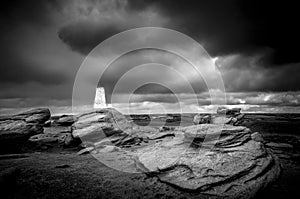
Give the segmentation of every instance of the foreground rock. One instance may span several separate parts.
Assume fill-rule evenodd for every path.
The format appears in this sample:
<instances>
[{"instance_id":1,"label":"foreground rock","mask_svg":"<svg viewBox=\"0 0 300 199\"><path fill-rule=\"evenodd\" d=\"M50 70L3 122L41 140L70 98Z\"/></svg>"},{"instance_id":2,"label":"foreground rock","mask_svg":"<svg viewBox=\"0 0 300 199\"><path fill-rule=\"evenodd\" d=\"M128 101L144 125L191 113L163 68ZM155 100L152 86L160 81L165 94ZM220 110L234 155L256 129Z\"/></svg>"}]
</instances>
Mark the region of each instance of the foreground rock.
<instances>
[{"instance_id":1,"label":"foreground rock","mask_svg":"<svg viewBox=\"0 0 300 199\"><path fill-rule=\"evenodd\" d=\"M75 142L71 134L72 133L65 133L49 134L41 133L43 134L38 134L30 137L28 141L28 146L32 149L44 150L48 149L59 148L63 148L76 146L80 143L79 141Z\"/></svg>"},{"instance_id":2,"label":"foreground rock","mask_svg":"<svg viewBox=\"0 0 300 199\"><path fill-rule=\"evenodd\" d=\"M9 120L22 120L26 122L27 123L33 123L44 124L50 117L51 116L50 111L48 108L36 108L18 114L5 116L0 116L0 121Z\"/></svg>"},{"instance_id":3,"label":"foreground rock","mask_svg":"<svg viewBox=\"0 0 300 199\"><path fill-rule=\"evenodd\" d=\"M253 133L246 127L239 126L212 124L204 124L185 127L162 128L161 130L143 127L139 127L126 120L120 113L112 109L103 109L80 116L78 120L73 126L73 137L77 136L86 140L87 149L80 152L80 155L90 151L98 160L115 169L127 172L143 172L153 176L157 176L161 181L180 189L192 191L207 195L213 198L250 198L278 178L280 171L280 167L276 158L265 148L259 133Z\"/></svg>"},{"instance_id":4,"label":"foreground rock","mask_svg":"<svg viewBox=\"0 0 300 199\"><path fill-rule=\"evenodd\" d=\"M139 165L142 165L141 169L145 172L158 176L160 180L186 190L192 190L218 197L241 198L249 198L254 196L258 191L277 178L280 172L280 168L277 160L270 152L266 150L262 143L252 139L250 130L244 127L225 126L219 139L218 137L220 126L213 124L203 124L203 125L181 128L179 133L171 140L161 142L152 146L148 146L142 149L138 153L138 157ZM203 142L206 136L213 138ZM212 144L215 147L211 148Z\"/></svg>"},{"instance_id":5,"label":"foreground rock","mask_svg":"<svg viewBox=\"0 0 300 199\"><path fill-rule=\"evenodd\" d=\"M80 139L74 139L71 132L71 127L69 126L63 126L53 125L50 127L44 127L44 131L41 133L30 137L27 142L27 148L31 151L59 151L63 150L67 148L78 148L81 142Z\"/></svg>"},{"instance_id":6,"label":"foreground rock","mask_svg":"<svg viewBox=\"0 0 300 199\"><path fill-rule=\"evenodd\" d=\"M143 128L136 125L132 122L127 120L122 114L117 111L113 109L102 109L80 115L79 115L77 120L72 126L72 136L75 138L80 138L84 144L97 146L105 144L114 144L118 146L121 145L125 146L128 145L130 146L139 144L144 141L147 141L147 136L152 134L153 131L159 131L156 129L145 127Z\"/></svg>"},{"instance_id":7,"label":"foreground rock","mask_svg":"<svg viewBox=\"0 0 300 199\"><path fill-rule=\"evenodd\" d=\"M19 152L22 148L28 139L32 136L43 132L43 126L44 122L50 118L50 113L49 109L40 108L34 109L22 113L9 116L4 116L0 117L0 153L4 153Z\"/></svg>"}]
</instances>

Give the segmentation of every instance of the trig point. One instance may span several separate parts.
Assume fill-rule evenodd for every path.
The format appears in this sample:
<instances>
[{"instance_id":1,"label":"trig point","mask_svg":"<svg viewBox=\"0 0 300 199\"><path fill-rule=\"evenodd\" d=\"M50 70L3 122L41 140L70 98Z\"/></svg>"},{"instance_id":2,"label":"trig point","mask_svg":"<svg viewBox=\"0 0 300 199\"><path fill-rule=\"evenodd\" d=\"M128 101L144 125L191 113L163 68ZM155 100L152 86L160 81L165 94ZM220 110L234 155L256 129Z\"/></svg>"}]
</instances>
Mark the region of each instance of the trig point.
<instances>
[{"instance_id":1,"label":"trig point","mask_svg":"<svg viewBox=\"0 0 300 199\"><path fill-rule=\"evenodd\" d=\"M97 88L96 89L96 93L94 103L94 108L97 109L102 108L106 108L108 107L106 103L105 92L105 91L104 87L99 87Z\"/></svg>"}]
</instances>

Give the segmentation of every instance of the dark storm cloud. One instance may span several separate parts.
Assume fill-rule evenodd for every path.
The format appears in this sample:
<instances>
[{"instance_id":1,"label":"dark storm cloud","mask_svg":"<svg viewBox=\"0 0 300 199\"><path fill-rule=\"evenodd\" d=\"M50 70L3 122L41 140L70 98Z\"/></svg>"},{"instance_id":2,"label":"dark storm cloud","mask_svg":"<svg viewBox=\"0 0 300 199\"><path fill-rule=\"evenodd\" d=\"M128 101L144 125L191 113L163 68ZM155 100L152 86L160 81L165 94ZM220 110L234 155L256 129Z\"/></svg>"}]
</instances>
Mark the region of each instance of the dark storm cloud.
<instances>
[{"instance_id":1,"label":"dark storm cloud","mask_svg":"<svg viewBox=\"0 0 300 199\"><path fill-rule=\"evenodd\" d=\"M69 105L72 97L72 88L77 69L86 54L102 41L119 32L133 28L147 26L157 26L169 28L185 33L200 42L213 57L218 56L219 60L231 56L238 56L232 62L225 64L220 63L222 73L227 91L243 93L233 97L229 104L245 103L250 104L297 106L300 102L299 93L286 91L300 91L300 57L298 47L300 43L298 24L299 15L297 2L272 2L253 0L149 0L98 0L77 1L37 0L20 1L2 1L0 7L0 21L1 25L0 38L1 47L0 52L1 59L0 72L0 107L19 107L43 105L57 105L62 106ZM164 88L152 85L143 87L136 91L138 97L136 101L164 102L176 104L175 98L170 96L170 91ZM107 75L101 83L107 91L112 90L115 82L125 71L124 60L121 66L111 72L111 76ZM193 105L194 101L187 95L186 104ZM172 81L173 77L167 74L162 77L167 81ZM203 105L209 105L209 98L203 98ZM197 84L196 87L203 93L202 85ZM181 88L181 82L176 81L176 88ZM145 74L155 76L162 71ZM283 93L268 95L270 93L279 91ZM251 92L260 94L246 95ZM182 87L179 93L186 88ZM134 63L134 58L130 59Z\"/></svg>"},{"instance_id":2,"label":"dark storm cloud","mask_svg":"<svg viewBox=\"0 0 300 199\"><path fill-rule=\"evenodd\" d=\"M42 84L59 84L66 81L66 78L64 73L51 71L51 70L40 68L40 66L36 65L34 64L36 63L29 63L24 60L24 62L21 60L17 60L11 59L13 60L9 60L5 61L0 68L0 83L19 83L34 82L38 82Z\"/></svg>"},{"instance_id":3,"label":"dark storm cloud","mask_svg":"<svg viewBox=\"0 0 300 199\"><path fill-rule=\"evenodd\" d=\"M95 47L100 43L111 36L118 33L123 30L113 25L107 25L104 27L99 27L96 23L88 21L81 21L76 23L68 25L59 30L58 34L59 38L69 46L72 50L77 51L83 54L87 54Z\"/></svg>"},{"instance_id":4,"label":"dark storm cloud","mask_svg":"<svg viewBox=\"0 0 300 199\"><path fill-rule=\"evenodd\" d=\"M171 103L178 103L178 100L174 94L150 94L142 95L136 94L132 96L130 100L132 101L130 102L143 102L145 101L152 102Z\"/></svg>"},{"instance_id":5,"label":"dark storm cloud","mask_svg":"<svg viewBox=\"0 0 300 199\"><path fill-rule=\"evenodd\" d=\"M213 0L193 0L189 1L179 0L166 0L162 1L156 0L129 0L125 7L128 13L135 12L141 12L150 9L156 10L160 15L172 19L164 27L172 28L187 34L201 42L212 56L217 56L236 53L252 54L262 49L268 49L273 52L262 58L268 67L270 65L274 66L289 63L294 63L300 61L299 51L294 48L300 45L299 32L297 25L299 16L296 3L290 1L284 2L273 2L254 0L229 0L225 1ZM60 38L75 50L85 54L102 41L112 35L120 31L128 29L133 27L127 26L119 26L116 24L100 26L95 23L77 22L62 28L59 32ZM142 24L136 24L135 27L146 26Z\"/></svg>"},{"instance_id":6,"label":"dark storm cloud","mask_svg":"<svg viewBox=\"0 0 300 199\"><path fill-rule=\"evenodd\" d=\"M273 51L264 57L265 61L274 66L289 63L295 63L300 61L300 55L297 49L300 43L300 32L297 26L299 17L298 4L296 1L277 1L273 2L257 0L229 0L225 1L213 0L201 1L197 0L193 1L186 1L180 0L176 1L170 0L161 1L157 0L147 0L143 1L137 0L129 1L132 9L144 9L150 6L156 6L162 13L171 17L174 23L172 26L202 41L210 43L205 47L211 54L215 56L234 53L240 53L251 54L256 52L257 50L267 48Z\"/></svg>"},{"instance_id":7,"label":"dark storm cloud","mask_svg":"<svg viewBox=\"0 0 300 199\"><path fill-rule=\"evenodd\" d=\"M26 29L37 29L49 26L52 20L50 11L53 9L58 9L58 4L54 1L42 1L38 0L20 1L6 1L2 1L0 8L1 24L3 29L0 34L0 40L2 47L0 50L1 58L2 56L0 71L0 83L10 83L39 82L45 84L57 84L64 81L64 74L59 72L54 72L48 69L45 69L41 66L37 65L37 63L32 62L27 59L22 57L18 39L24 36L22 31L26 31ZM31 45L26 47L31 48Z\"/></svg>"},{"instance_id":8,"label":"dark storm cloud","mask_svg":"<svg viewBox=\"0 0 300 199\"><path fill-rule=\"evenodd\" d=\"M34 25L47 26L52 20L51 15L53 10L59 10L61 7L59 3L55 0L29 0L25 1L19 0L5 0L1 2L0 8L1 24L7 29L11 26L13 26L22 24L27 23Z\"/></svg>"},{"instance_id":9,"label":"dark storm cloud","mask_svg":"<svg viewBox=\"0 0 300 199\"><path fill-rule=\"evenodd\" d=\"M252 0L229 0L225 1L215 0L193 0L189 1L175 0L130 0L124 4L116 6L103 11L96 3L92 3L86 10L84 14L80 13L83 17L66 24L58 31L58 37L73 50L85 55L89 53L94 47L107 38L115 34L127 29L149 25L143 21L148 17L141 18L141 14L149 11L156 14L160 17L154 21L154 25L170 28L183 32L200 42L211 56L225 56L237 54L251 59L240 58L231 63L230 68L225 68L224 77L226 87L228 91L294 91L300 89L299 68L296 63L300 61L299 51L296 48L300 45L299 31L296 27L298 17L296 12L297 6L290 2L281 3ZM252 57L259 57L253 65ZM157 24L159 20L162 21L165 19L167 23ZM95 15L95 13L106 13L102 15ZM112 85L108 79L107 84ZM116 16L112 13L120 13Z\"/></svg>"},{"instance_id":10,"label":"dark storm cloud","mask_svg":"<svg viewBox=\"0 0 300 199\"><path fill-rule=\"evenodd\" d=\"M70 97L72 92L71 75L74 75L78 58L71 55L61 42L57 37L56 31L58 24L57 19L60 18L59 22L64 20L61 14L63 3L59 3L54 1L27 0L29 1L2 1L0 7L0 22L1 24L0 39L1 46L0 51L1 64L0 65L0 98L5 100L0 103L0 107L10 107L50 105L50 98L52 104L60 104L60 101Z\"/></svg>"},{"instance_id":11,"label":"dark storm cloud","mask_svg":"<svg viewBox=\"0 0 300 199\"><path fill-rule=\"evenodd\" d=\"M281 92L282 91L298 91L300 88L300 63L286 64L279 67L261 67L261 55L255 56L232 55L230 56L220 57L216 62L220 69L227 92L241 92L258 91L262 91L266 92L271 91Z\"/></svg>"},{"instance_id":12,"label":"dark storm cloud","mask_svg":"<svg viewBox=\"0 0 300 199\"><path fill-rule=\"evenodd\" d=\"M201 42L205 42L209 39L209 42L217 43L219 50L211 49L213 54L227 53L237 51L241 48L244 35L242 28L243 24L237 22L238 12L236 15L234 8L235 6L225 1L180 1L139 1L129 0L125 7L127 13L140 13L150 9L155 10L158 14L170 19L169 23L164 24L163 27L172 28L182 32L186 33ZM82 53L90 50L102 41L112 35L112 33L117 33L124 30L136 27L148 26L147 24L137 23L131 26L130 21L125 19L126 24L113 24L113 26L103 26L98 23L87 23L85 24L78 22L68 25L59 31L59 36L73 49ZM228 41L228 37L234 38L236 42Z\"/></svg>"}]
</instances>

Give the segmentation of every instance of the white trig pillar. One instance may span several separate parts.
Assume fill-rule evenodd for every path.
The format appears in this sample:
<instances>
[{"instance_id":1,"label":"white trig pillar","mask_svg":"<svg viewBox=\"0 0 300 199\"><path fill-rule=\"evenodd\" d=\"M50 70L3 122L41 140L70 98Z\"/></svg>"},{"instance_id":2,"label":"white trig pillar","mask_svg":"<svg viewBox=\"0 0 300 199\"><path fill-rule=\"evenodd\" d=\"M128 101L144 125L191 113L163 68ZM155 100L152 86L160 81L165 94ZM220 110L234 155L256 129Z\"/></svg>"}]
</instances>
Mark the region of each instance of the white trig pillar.
<instances>
[{"instance_id":1,"label":"white trig pillar","mask_svg":"<svg viewBox=\"0 0 300 199\"><path fill-rule=\"evenodd\" d=\"M96 93L94 103L94 108L96 109L103 108L107 108L106 100L105 95L105 91L104 87L100 87L96 88Z\"/></svg>"}]
</instances>

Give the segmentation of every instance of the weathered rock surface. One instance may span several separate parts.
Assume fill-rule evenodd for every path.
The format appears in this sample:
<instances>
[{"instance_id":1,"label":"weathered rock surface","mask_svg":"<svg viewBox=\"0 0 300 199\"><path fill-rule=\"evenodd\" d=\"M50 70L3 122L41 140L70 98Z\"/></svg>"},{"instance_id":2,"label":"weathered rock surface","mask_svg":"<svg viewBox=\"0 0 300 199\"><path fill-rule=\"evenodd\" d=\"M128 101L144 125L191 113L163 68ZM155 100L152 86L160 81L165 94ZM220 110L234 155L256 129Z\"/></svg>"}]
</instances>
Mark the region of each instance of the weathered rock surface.
<instances>
[{"instance_id":1,"label":"weathered rock surface","mask_svg":"<svg viewBox=\"0 0 300 199\"><path fill-rule=\"evenodd\" d=\"M211 123L211 115L205 115L207 114L203 115L198 114L194 116L193 122L195 125L200 124L204 124Z\"/></svg>"},{"instance_id":2,"label":"weathered rock surface","mask_svg":"<svg viewBox=\"0 0 300 199\"><path fill-rule=\"evenodd\" d=\"M141 171L153 176L157 176L161 181L184 190L188 190L197 192L208 195L215 198L251 198L259 191L275 180L279 176L280 170L279 163L272 153L265 148L261 138L258 133L252 133L248 128L241 126L224 125L214 124L204 124L185 127L178 127L159 129L152 129L148 127L139 127L129 122L118 112L112 109L105 109L82 115L73 126L73 136L82 138L91 137L94 139L88 139L91 145L87 145L86 149L79 153L91 152L95 157L108 166L120 170L128 172L136 172ZM116 114L116 118L112 117Z\"/></svg>"},{"instance_id":3,"label":"weathered rock surface","mask_svg":"<svg viewBox=\"0 0 300 199\"><path fill-rule=\"evenodd\" d=\"M245 116L245 114L240 113L241 109L239 108L234 108L230 109L223 107L221 107L217 109L217 114L211 114L213 115L205 114L198 114L194 116L194 118L193 122L195 125L200 124L206 124L210 123L215 124L228 124L237 126L237 125L241 124L242 121Z\"/></svg>"},{"instance_id":4,"label":"weathered rock surface","mask_svg":"<svg viewBox=\"0 0 300 199\"><path fill-rule=\"evenodd\" d=\"M80 139L74 139L71 133L71 127L67 126L60 126L54 125L50 127L44 127L44 129L43 133L42 133L32 136L28 139L28 143L27 145L28 149L33 150L46 150L59 149L70 148L79 146L81 142Z\"/></svg>"},{"instance_id":5,"label":"weathered rock surface","mask_svg":"<svg viewBox=\"0 0 300 199\"><path fill-rule=\"evenodd\" d=\"M80 115L77 120L72 126L73 131L72 132L73 137L78 138L85 139L83 138L92 137L99 138L99 136L103 138L106 136L110 136L115 134L119 134L126 130L127 129L132 128L133 124L132 124L126 120L124 116L118 112L112 109L104 109L96 111Z\"/></svg>"},{"instance_id":6,"label":"weathered rock surface","mask_svg":"<svg viewBox=\"0 0 300 199\"><path fill-rule=\"evenodd\" d=\"M40 134L32 136L29 139L29 144L35 148L42 149L54 148L54 147L58 148L59 147L65 147L72 146L72 143L74 142L74 138L73 140L71 133L66 133L50 134L46 134L42 133L44 134Z\"/></svg>"},{"instance_id":7,"label":"weathered rock surface","mask_svg":"<svg viewBox=\"0 0 300 199\"><path fill-rule=\"evenodd\" d=\"M148 140L147 135L151 135L152 131L157 131L159 130L148 127L143 128L136 125L132 122L128 121L122 114L117 111L113 109L103 109L84 114L78 116L78 120L72 125L72 136L75 138L79 138L85 143L90 143L98 145L102 143L106 144L111 142L117 146L124 145L136 145Z\"/></svg>"},{"instance_id":8,"label":"weathered rock surface","mask_svg":"<svg viewBox=\"0 0 300 199\"><path fill-rule=\"evenodd\" d=\"M23 146L29 138L34 135L39 134L43 132L43 123L50 118L50 113L49 109L40 108L36 109L33 109L19 114L7 116L2 116L0 119L0 153L19 152Z\"/></svg>"},{"instance_id":9,"label":"weathered rock surface","mask_svg":"<svg viewBox=\"0 0 300 199\"><path fill-rule=\"evenodd\" d=\"M60 126L70 126L77 120L76 116L68 115L62 115L62 116L58 118L59 119L55 121L55 125L56 124Z\"/></svg>"},{"instance_id":10,"label":"weathered rock surface","mask_svg":"<svg viewBox=\"0 0 300 199\"><path fill-rule=\"evenodd\" d=\"M241 108L234 108L230 109L225 107L218 107L217 112L217 114L233 115L239 114L241 110Z\"/></svg>"},{"instance_id":11,"label":"weathered rock surface","mask_svg":"<svg viewBox=\"0 0 300 199\"><path fill-rule=\"evenodd\" d=\"M13 115L3 116L0 117L0 121L9 120L22 120L28 123L34 123L43 124L49 119L51 115L49 109L47 108L36 108L17 114Z\"/></svg>"},{"instance_id":12,"label":"weathered rock surface","mask_svg":"<svg viewBox=\"0 0 300 199\"><path fill-rule=\"evenodd\" d=\"M278 177L280 172L280 167L276 158L270 152L266 150L262 143L251 139L251 131L245 127L224 126L221 130L223 132L218 136L220 129L219 125L209 124L204 124L197 126L192 126L179 129L180 130L173 139L157 143L139 150L138 153L139 168L148 173L158 176L160 180L183 189L197 191L218 197L241 198L249 198L254 196L257 191L263 188ZM213 148L200 145L206 135L214 138L207 141L206 145L210 143L215 144ZM192 138L198 138L201 140L192 141Z\"/></svg>"}]
</instances>

